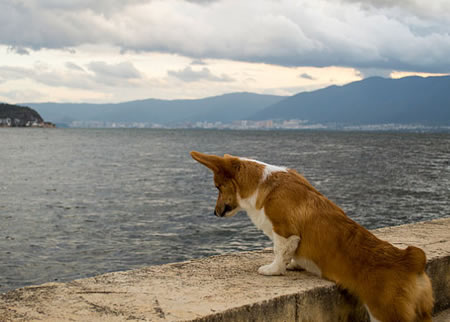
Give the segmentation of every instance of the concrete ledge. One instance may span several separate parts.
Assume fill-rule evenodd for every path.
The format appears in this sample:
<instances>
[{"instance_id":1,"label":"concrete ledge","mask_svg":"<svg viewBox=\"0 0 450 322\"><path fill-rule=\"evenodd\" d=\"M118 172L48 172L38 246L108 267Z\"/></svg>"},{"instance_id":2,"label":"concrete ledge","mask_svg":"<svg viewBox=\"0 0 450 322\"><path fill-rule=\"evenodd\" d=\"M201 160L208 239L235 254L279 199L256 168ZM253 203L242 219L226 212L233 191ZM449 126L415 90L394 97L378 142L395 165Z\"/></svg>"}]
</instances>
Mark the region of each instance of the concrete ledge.
<instances>
[{"instance_id":1,"label":"concrete ledge","mask_svg":"<svg viewBox=\"0 0 450 322\"><path fill-rule=\"evenodd\" d=\"M342 320L367 321L367 314L357 300L331 283L304 272L288 272L287 276L269 277L257 275L257 267L272 261L271 251L257 251L218 256L178 263L148 267L132 271L111 273L65 283L51 283L18 289L0 295L0 321L30 321L34 320L57 321L121 321L125 320L168 321L190 320L199 321L333 321ZM434 221L375 230L375 234L399 247L404 248L408 245L415 245L424 249L428 258L427 271L432 280L436 300L435 313L441 312L450 307L450 217ZM438 316L449 317L447 311Z\"/></svg>"}]
</instances>

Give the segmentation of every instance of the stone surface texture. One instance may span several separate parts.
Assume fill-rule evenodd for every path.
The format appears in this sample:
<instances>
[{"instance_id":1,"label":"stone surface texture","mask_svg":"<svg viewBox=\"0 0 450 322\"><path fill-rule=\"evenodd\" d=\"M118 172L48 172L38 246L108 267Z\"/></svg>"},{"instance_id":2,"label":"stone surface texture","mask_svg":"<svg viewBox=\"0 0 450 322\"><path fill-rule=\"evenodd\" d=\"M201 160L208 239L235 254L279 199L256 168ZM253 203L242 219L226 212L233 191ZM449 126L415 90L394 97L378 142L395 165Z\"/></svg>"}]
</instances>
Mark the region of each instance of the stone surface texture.
<instances>
[{"instance_id":1,"label":"stone surface texture","mask_svg":"<svg viewBox=\"0 0 450 322\"><path fill-rule=\"evenodd\" d=\"M0 295L0 321L145 321L328 321L347 320L362 321L367 320L367 313L357 300L343 290L339 290L334 284L303 271L290 271L284 276L262 276L257 273L258 267L271 262L273 256L270 250L237 253L157 266L152 266L130 271L111 273L65 283L51 283L14 290ZM411 245L421 247L426 252L428 260L427 270L432 280L436 301L436 321L445 321L449 316L450 298L450 217L433 221L380 229L373 231L377 236L401 248Z\"/></svg>"}]
</instances>

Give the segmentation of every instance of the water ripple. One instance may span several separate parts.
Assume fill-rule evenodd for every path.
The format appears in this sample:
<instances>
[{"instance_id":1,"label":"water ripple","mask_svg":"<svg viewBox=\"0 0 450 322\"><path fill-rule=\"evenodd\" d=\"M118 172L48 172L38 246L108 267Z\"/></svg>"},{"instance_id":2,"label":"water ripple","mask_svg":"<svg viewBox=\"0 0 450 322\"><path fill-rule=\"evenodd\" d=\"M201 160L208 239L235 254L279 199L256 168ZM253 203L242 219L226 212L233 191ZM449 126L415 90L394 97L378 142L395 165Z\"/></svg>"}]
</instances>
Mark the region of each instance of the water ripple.
<instances>
[{"instance_id":1,"label":"water ripple","mask_svg":"<svg viewBox=\"0 0 450 322\"><path fill-rule=\"evenodd\" d=\"M190 149L219 154L229 153L258 159L265 162L294 168L303 174L327 196L338 204L353 218L368 228L401 224L450 216L450 134L436 134L306 132L143 130L96 130L54 129L50 130L4 129L0 131L0 175L0 291L51 281L64 281L109 272L229 252L259 249L270 246L269 240L253 226L247 216L240 214L233 218L217 218L213 215L216 193L210 172L193 161L189 155Z\"/></svg>"}]
</instances>

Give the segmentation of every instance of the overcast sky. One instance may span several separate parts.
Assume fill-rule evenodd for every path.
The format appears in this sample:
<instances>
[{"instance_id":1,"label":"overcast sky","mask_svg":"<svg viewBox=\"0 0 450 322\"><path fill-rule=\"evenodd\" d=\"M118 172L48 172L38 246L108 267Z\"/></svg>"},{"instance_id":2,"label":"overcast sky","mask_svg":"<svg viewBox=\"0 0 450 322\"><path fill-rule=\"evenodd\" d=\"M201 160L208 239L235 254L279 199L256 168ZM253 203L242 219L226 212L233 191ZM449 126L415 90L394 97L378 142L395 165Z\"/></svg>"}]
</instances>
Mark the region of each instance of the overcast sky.
<instances>
[{"instance_id":1,"label":"overcast sky","mask_svg":"<svg viewBox=\"0 0 450 322\"><path fill-rule=\"evenodd\" d=\"M319 88L333 84L343 84L370 76L399 77L410 75L437 75L450 73L450 0L161 0L0 0L0 100L12 103L45 101L100 102L115 102L148 98L196 98L240 91L286 95Z\"/></svg>"}]
</instances>

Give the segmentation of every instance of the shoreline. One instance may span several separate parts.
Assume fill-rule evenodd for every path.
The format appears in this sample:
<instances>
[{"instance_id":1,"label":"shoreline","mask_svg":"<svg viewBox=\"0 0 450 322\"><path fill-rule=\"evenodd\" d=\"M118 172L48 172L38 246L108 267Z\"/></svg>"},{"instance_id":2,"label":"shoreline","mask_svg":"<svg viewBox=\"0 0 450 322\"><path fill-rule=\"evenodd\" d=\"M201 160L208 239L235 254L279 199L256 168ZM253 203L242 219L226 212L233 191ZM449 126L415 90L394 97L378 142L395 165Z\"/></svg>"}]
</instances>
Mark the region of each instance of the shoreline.
<instances>
[{"instance_id":1,"label":"shoreline","mask_svg":"<svg viewBox=\"0 0 450 322\"><path fill-rule=\"evenodd\" d=\"M14 126L4 125L0 124L0 128L56 128L56 125L50 122L42 122L44 123L40 123L27 126Z\"/></svg>"}]
</instances>

